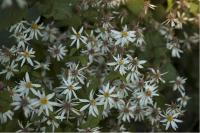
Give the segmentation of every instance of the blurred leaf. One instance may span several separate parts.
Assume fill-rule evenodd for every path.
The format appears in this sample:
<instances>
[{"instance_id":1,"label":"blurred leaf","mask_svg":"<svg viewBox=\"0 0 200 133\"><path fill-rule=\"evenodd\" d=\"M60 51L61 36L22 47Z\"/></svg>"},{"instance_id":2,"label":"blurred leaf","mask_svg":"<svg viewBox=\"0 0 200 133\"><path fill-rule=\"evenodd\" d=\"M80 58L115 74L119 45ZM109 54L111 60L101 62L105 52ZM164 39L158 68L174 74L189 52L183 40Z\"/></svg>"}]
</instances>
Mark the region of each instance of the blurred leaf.
<instances>
[{"instance_id":1,"label":"blurred leaf","mask_svg":"<svg viewBox=\"0 0 200 133\"><path fill-rule=\"evenodd\" d=\"M127 2L127 6L130 11L134 14L137 15L141 13L143 11L144 7L144 0L128 0Z\"/></svg>"},{"instance_id":2,"label":"blurred leaf","mask_svg":"<svg viewBox=\"0 0 200 133\"><path fill-rule=\"evenodd\" d=\"M168 4L167 11L170 11L173 6L174 0L167 0L167 6Z\"/></svg>"}]
</instances>

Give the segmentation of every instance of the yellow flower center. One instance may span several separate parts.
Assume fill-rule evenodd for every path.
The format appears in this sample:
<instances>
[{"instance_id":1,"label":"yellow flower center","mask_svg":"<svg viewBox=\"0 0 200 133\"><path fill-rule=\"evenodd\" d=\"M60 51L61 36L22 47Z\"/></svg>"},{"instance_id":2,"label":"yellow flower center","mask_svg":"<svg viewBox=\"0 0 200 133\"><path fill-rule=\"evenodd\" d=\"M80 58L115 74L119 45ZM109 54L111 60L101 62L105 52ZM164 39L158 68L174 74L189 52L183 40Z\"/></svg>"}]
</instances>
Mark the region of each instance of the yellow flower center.
<instances>
[{"instance_id":1,"label":"yellow flower center","mask_svg":"<svg viewBox=\"0 0 200 133\"><path fill-rule=\"evenodd\" d=\"M69 88L69 90L74 90L74 86L70 85Z\"/></svg>"},{"instance_id":2,"label":"yellow flower center","mask_svg":"<svg viewBox=\"0 0 200 133\"><path fill-rule=\"evenodd\" d=\"M96 106L96 102L93 98L93 100L90 100L90 104L94 106L95 104Z\"/></svg>"},{"instance_id":3,"label":"yellow flower center","mask_svg":"<svg viewBox=\"0 0 200 133\"><path fill-rule=\"evenodd\" d=\"M26 88L30 89L31 87L32 89L32 83L30 82L28 82L25 84Z\"/></svg>"},{"instance_id":4,"label":"yellow flower center","mask_svg":"<svg viewBox=\"0 0 200 133\"><path fill-rule=\"evenodd\" d=\"M172 120L173 122L173 116L172 115L168 115L167 118L167 120L171 122Z\"/></svg>"},{"instance_id":5,"label":"yellow flower center","mask_svg":"<svg viewBox=\"0 0 200 133\"><path fill-rule=\"evenodd\" d=\"M119 65L123 65L125 63L123 59L120 59L119 61Z\"/></svg>"},{"instance_id":6,"label":"yellow flower center","mask_svg":"<svg viewBox=\"0 0 200 133\"><path fill-rule=\"evenodd\" d=\"M31 26L32 29L38 29L39 26L37 25L39 24L33 23Z\"/></svg>"},{"instance_id":7,"label":"yellow flower center","mask_svg":"<svg viewBox=\"0 0 200 133\"><path fill-rule=\"evenodd\" d=\"M145 94L147 95L145 96L151 97L152 96L152 92L148 89Z\"/></svg>"},{"instance_id":8,"label":"yellow flower center","mask_svg":"<svg viewBox=\"0 0 200 133\"><path fill-rule=\"evenodd\" d=\"M46 98L41 98L40 101L41 104L48 104L48 99Z\"/></svg>"},{"instance_id":9,"label":"yellow flower center","mask_svg":"<svg viewBox=\"0 0 200 133\"><path fill-rule=\"evenodd\" d=\"M77 38L80 38L81 36L81 34L79 32L76 34Z\"/></svg>"},{"instance_id":10,"label":"yellow flower center","mask_svg":"<svg viewBox=\"0 0 200 133\"><path fill-rule=\"evenodd\" d=\"M105 92L104 95L105 97L109 97L111 95L107 92Z\"/></svg>"},{"instance_id":11,"label":"yellow flower center","mask_svg":"<svg viewBox=\"0 0 200 133\"><path fill-rule=\"evenodd\" d=\"M128 36L128 32L124 31L122 31L121 34L122 37L127 37Z\"/></svg>"},{"instance_id":12,"label":"yellow flower center","mask_svg":"<svg viewBox=\"0 0 200 133\"><path fill-rule=\"evenodd\" d=\"M24 51L23 54L24 57L26 58L30 57L30 53L28 51Z\"/></svg>"}]
</instances>

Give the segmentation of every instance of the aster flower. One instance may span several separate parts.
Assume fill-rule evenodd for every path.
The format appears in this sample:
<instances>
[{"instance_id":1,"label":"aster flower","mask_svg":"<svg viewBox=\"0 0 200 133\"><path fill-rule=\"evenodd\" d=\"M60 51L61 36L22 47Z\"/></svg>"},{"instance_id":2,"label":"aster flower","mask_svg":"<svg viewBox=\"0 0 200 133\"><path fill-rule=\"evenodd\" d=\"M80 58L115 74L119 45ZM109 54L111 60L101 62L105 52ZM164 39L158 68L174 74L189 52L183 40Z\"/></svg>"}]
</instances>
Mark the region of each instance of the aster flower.
<instances>
[{"instance_id":1,"label":"aster flower","mask_svg":"<svg viewBox=\"0 0 200 133\"><path fill-rule=\"evenodd\" d=\"M134 113L134 121L140 121L144 120L144 117L146 113L146 109L145 111L146 107L145 106L138 104L135 106L135 109L133 113Z\"/></svg>"},{"instance_id":2,"label":"aster flower","mask_svg":"<svg viewBox=\"0 0 200 133\"><path fill-rule=\"evenodd\" d=\"M18 124L20 128L17 132L16 130L16 133L20 133L29 132L33 131L34 129L30 127L32 124L32 123L27 122L26 125L23 125L22 122L21 123L18 119Z\"/></svg>"},{"instance_id":3,"label":"aster flower","mask_svg":"<svg viewBox=\"0 0 200 133\"><path fill-rule=\"evenodd\" d=\"M68 76L73 79L80 82L82 84L84 84L84 79L86 79L85 75L84 77L84 73L83 70L87 67L80 68L79 70L79 64L74 63L70 62L71 63L67 63L67 65L69 68L68 72Z\"/></svg>"},{"instance_id":4,"label":"aster flower","mask_svg":"<svg viewBox=\"0 0 200 133\"><path fill-rule=\"evenodd\" d=\"M66 80L67 79L63 78L63 82L62 86L58 87L58 89L60 89L62 91L61 94L66 96L66 100L69 99L67 100L71 100L73 96L74 97L77 99L78 98L75 91L79 90L80 88L81 90L81 87L77 85L80 83L76 82L74 82L70 77Z\"/></svg>"},{"instance_id":5,"label":"aster flower","mask_svg":"<svg viewBox=\"0 0 200 133\"><path fill-rule=\"evenodd\" d=\"M175 81L170 81L170 83L174 83L173 88L174 91L178 90L182 95L184 91L185 92L184 84L185 84L187 79L183 77L178 76Z\"/></svg>"},{"instance_id":6,"label":"aster flower","mask_svg":"<svg viewBox=\"0 0 200 133\"><path fill-rule=\"evenodd\" d=\"M152 82L160 83L158 82L161 81L163 83L165 83L165 80L161 77L167 73L167 72L161 74L159 69L157 69L149 68L149 69L152 73L153 74L151 78L152 78Z\"/></svg>"},{"instance_id":7,"label":"aster flower","mask_svg":"<svg viewBox=\"0 0 200 133\"><path fill-rule=\"evenodd\" d=\"M28 72L26 72L25 77L26 78L22 81L20 81L19 88L17 91L18 92L20 92L20 95L25 95L23 94L28 95L30 90L32 93L36 93L36 90L33 88L38 88L42 86L40 84L36 84L32 83L32 81L30 79Z\"/></svg>"},{"instance_id":8,"label":"aster flower","mask_svg":"<svg viewBox=\"0 0 200 133\"><path fill-rule=\"evenodd\" d=\"M12 77L13 77L15 73L19 71L16 67L19 65L13 61L12 61L10 65L7 65L5 69L4 69L0 72L0 76L2 74L6 74L6 75L5 79L8 80Z\"/></svg>"},{"instance_id":9,"label":"aster flower","mask_svg":"<svg viewBox=\"0 0 200 133\"><path fill-rule=\"evenodd\" d=\"M9 32L14 32L16 34L21 32L26 29L26 26L24 26L28 24L28 22L24 20L22 21L21 21L15 24L10 27Z\"/></svg>"},{"instance_id":10,"label":"aster flower","mask_svg":"<svg viewBox=\"0 0 200 133\"><path fill-rule=\"evenodd\" d=\"M119 45L123 47L124 45L129 43L130 42L134 42L135 40L135 31L128 31L127 26L126 24L123 29L124 30L120 32L115 30L111 30L111 34L112 36L116 41L116 43L114 44Z\"/></svg>"},{"instance_id":11,"label":"aster flower","mask_svg":"<svg viewBox=\"0 0 200 133\"><path fill-rule=\"evenodd\" d=\"M160 122L160 120L161 116L160 118L161 108L157 107L157 103L153 103L155 104L152 106L148 106L146 112L146 114L148 118L152 125L154 125Z\"/></svg>"},{"instance_id":12,"label":"aster flower","mask_svg":"<svg viewBox=\"0 0 200 133\"><path fill-rule=\"evenodd\" d=\"M134 118L133 111L134 113L135 106L133 106L128 102L127 104L123 106L124 107L120 109L120 116L119 114L118 119L122 119L125 123L126 121L130 122L130 119L133 118Z\"/></svg>"},{"instance_id":13,"label":"aster flower","mask_svg":"<svg viewBox=\"0 0 200 133\"><path fill-rule=\"evenodd\" d=\"M124 75L126 73L127 67L126 66L129 62L127 58L125 58L121 57L118 53L117 57L113 56L113 57L115 61L116 62L108 63L106 64L110 66L115 66L114 72L115 70L116 72L118 68L120 73L122 75Z\"/></svg>"},{"instance_id":14,"label":"aster flower","mask_svg":"<svg viewBox=\"0 0 200 133\"><path fill-rule=\"evenodd\" d=\"M81 35L83 31L83 27L81 27L81 29L77 32L72 26L72 30L74 34L72 35L71 35L70 39L73 40L71 44L71 46L75 44L76 43L77 50L80 46L80 41L85 44L86 44L86 42L87 38L85 36Z\"/></svg>"},{"instance_id":15,"label":"aster flower","mask_svg":"<svg viewBox=\"0 0 200 133\"><path fill-rule=\"evenodd\" d=\"M38 34L39 36L43 36L43 35L41 31L44 29L43 24L38 24L40 20L40 17L39 17L35 20L36 21L31 23L33 24L28 24L31 26L24 32L30 35L28 36L33 39L35 37L38 41Z\"/></svg>"},{"instance_id":16,"label":"aster flower","mask_svg":"<svg viewBox=\"0 0 200 133\"><path fill-rule=\"evenodd\" d=\"M153 103L152 97L156 96L160 96L157 94L157 86L154 84L146 83L144 86L144 91L141 92L139 96L140 100L140 105L154 104Z\"/></svg>"},{"instance_id":17,"label":"aster flower","mask_svg":"<svg viewBox=\"0 0 200 133\"><path fill-rule=\"evenodd\" d=\"M175 131L178 127L176 123L180 123L184 121L177 119L177 118L179 115L179 113L166 112L165 114L161 114L161 115L164 119L159 122L165 123L163 124L166 125L166 128L164 129L169 130L167 129L171 126Z\"/></svg>"},{"instance_id":18,"label":"aster flower","mask_svg":"<svg viewBox=\"0 0 200 133\"><path fill-rule=\"evenodd\" d=\"M95 98L94 100L94 94L93 89L90 93L89 98L89 100L85 99L80 99L79 98L80 102L85 103L89 103L85 105L79 110L82 111L83 111L87 109L88 107L89 109L89 115L94 115L92 116L97 117L99 115L99 111L98 110L97 105L99 105L101 104L97 102Z\"/></svg>"},{"instance_id":19,"label":"aster flower","mask_svg":"<svg viewBox=\"0 0 200 133\"><path fill-rule=\"evenodd\" d=\"M32 47L29 51L28 46L24 51L20 52L19 51L19 56L17 60L19 61L22 60L21 64L21 68L24 64L26 60L32 67L34 65L32 59L33 58L35 57L34 53L35 55L35 51L33 51Z\"/></svg>"},{"instance_id":20,"label":"aster flower","mask_svg":"<svg viewBox=\"0 0 200 133\"><path fill-rule=\"evenodd\" d=\"M1 124L5 123L9 120L12 120L12 118L14 114L15 113L10 110L5 111L7 112L0 112L0 122Z\"/></svg>"},{"instance_id":21,"label":"aster flower","mask_svg":"<svg viewBox=\"0 0 200 133\"><path fill-rule=\"evenodd\" d=\"M173 52L171 54L173 58L174 57L180 58L180 53L184 53L183 52L180 48L180 44L179 43L175 41L172 41L167 43L167 48Z\"/></svg>"},{"instance_id":22,"label":"aster flower","mask_svg":"<svg viewBox=\"0 0 200 133\"><path fill-rule=\"evenodd\" d=\"M31 103L31 99L28 97L23 95L21 96L17 94L12 97L13 101L11 104L13 107L14 105L14 110L19 110L21 107L23 109L25 117L28 118L30 116L31 112L33 109L30 104Z\"/></svg>"},{"instance_id":23,"label":"aster flower","mask_svg":"<svg viewBox=\"0 0 200 133\"><path fill-rule=\"evenodd\" d=\"M129 69L141 69L145 67L141 66L147 62L148 61L144 60L140 60L136 57L134 58L130 55L128 53L127 57L129 61L128 68Z\"/></svg>"},{"instance_id":24,"label":"aster flower","mask_svg":"<svg viewBox=\"0 0 200 133\"><path fill-rule=\"evenodd\" d=\"M53 98L55 94L54 93L46 95L45 96L45 92L42 92L42 93L39 91L38 91L34 94L39 97L37 98L39 99L36 99L31 102L31 106L38 107L39 107L39 110L38 115L40 116L42 112L46 111L45 112L45 113L48 117L49 115L49 109L52 113L53 111L53 106L58 106L58 103L50 101L50 99L51 99Z\"/></svg>"},{"instance_id":25,"label":"aster flower","mask_svg":"<svg viewBox=\"0 0 200 133\"><path fill-rule=\"evenodd\" d=\"M110 88L110 84L108 82L106 86L103 85L101 89L99 89L100 96L99 94L97 100L97 101L102 104L104 105L104 109L111 108L114 106L114 98L118 96L115 94L113 94L113 93L115 89L115 87Z\"/></svg>"},{"instance_id":26,"label":"aster flower","mask_svg":"<svg viewBox=\"0 0 200 133\"><path fill-rule=\"evenodd\" d=\"M48 51L49 51L52 57L57 59L59 61L63 59L63 58L66 54L67 50L66 51L66 46L64 46L61 44L59 45L54 45L51 47L49 47Z\"/></svg>"},{"instance_id":27,"label":"aster flower","mask_svg":"<svg viewBox=\"0 0 200 133\"><path fill-rule=\"evenodd\" d=\"M79 110L75 108L75 107L79 105L78 102L74 102L75 99L67 100L62 100L62 101L58 99L57 99L59 103L58 102L59 106L58 104L59 109L55 112L57 113L58 113L58 114L57 118L61 120L61 121L66 118L67 120L67 122L70 117L70 113L77 114L75 115L80 115Z\"/></svg>"},{"instance_id":28,"label":"aster flower","mask_svg":"<svg viewBox=\"0 0 200 133\"><path fill-rule=\"evenodd\" d=\"M43 31L43 36L42 40L45 41L53 42L57 39L56 36L59 32L58 28L52 27L50 26L52 25L47 25L45 28L44 33Z\"/></svg>"},{"instance_id":29,"label":"aster flower","mask_svg":"<svg viewBox=\"0 0 200 133\"><path fill-rule=\"evenodd\" d=\"M181 97L177 99L177 103L178 101L182 107L185 107L187 104L188 100L192 99L184 94L186 93L184 93L180 95L183 95Z\"/></svg>"}]
</instances>

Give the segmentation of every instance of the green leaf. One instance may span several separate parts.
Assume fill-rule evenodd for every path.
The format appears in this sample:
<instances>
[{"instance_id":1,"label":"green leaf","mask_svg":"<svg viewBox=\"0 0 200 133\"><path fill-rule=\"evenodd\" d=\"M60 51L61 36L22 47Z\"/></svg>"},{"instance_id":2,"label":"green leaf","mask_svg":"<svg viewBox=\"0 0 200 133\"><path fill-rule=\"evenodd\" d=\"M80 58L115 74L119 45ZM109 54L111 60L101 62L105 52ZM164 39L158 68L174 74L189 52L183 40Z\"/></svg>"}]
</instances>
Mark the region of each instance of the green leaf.
<instances>
[{"instance_id":1,"label":"green leaf","mask_svg":"<svg viewBox=\"0 0 200 133\"><path fill-rule=\"evenodd\" d=\"M127 2L127 6L128 8L133 14L138 15L143 11L144 7L144 0L128 0Z\"/></svg>"}]
</instances>

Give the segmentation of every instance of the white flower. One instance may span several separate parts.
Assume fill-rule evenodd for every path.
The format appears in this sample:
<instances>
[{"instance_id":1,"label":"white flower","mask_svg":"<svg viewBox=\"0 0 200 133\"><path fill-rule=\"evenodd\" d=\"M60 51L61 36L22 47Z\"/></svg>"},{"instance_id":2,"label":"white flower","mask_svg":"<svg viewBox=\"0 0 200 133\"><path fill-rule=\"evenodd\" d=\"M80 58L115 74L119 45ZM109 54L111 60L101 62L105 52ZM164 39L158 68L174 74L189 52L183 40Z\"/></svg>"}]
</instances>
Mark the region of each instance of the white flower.
<instances>
[{"instance_id":1,"label":"white flower","mask_svg":"<svg viewBox=\"0 0 200 133\"><path fill-rule=\"evenodd\" d=\"M61 120L61 121L66 118L68 121L70 115L70 111L71 112L77 115L80 115L79 110L78 110L74 107L78 105L75 101L74 103L74 99L70 100L62 100L62 101L58 99L56 99L60 102L58 103L59 105L58 104L59 109L55 112L57 113L58 113L58 114L57 118ZM66 117L65 116L66 114Z\"/></svg>"},{"instance_id":2,"label":"white flower","mask_svg":"<svg viewBox=\"0 0 200 133\"><path fill-rule=\"evenodd\" d=\"M146 83L144 86L144 91L140 92L139 96L138 96L140 99L140 105L154 104L153 103L152 97L153 98L155 96L159 96L157 93L157 86L154 84Z\"/></svg>"},{"instance_id":3,"label":"white flower","mask_svg":"<svg viewBox=\"0 0 200 133\"><path fill-rule=\"evenodd\" d=\"M18 50L17 49L15 45L14 45L10 48L8 48L4 46L3 45L1 50L0 48L0 62L3 64L11 62L11 58L12 60L13 56L14 58Z\"/></svg>"},{"instance_id":4,"label":"white flower","mask_svg":"<svg viewBox=\"0 0 200 133\"><path fill-rule=\"evenodd\" d=\"M47 25L43 33L43 37L42 40L44 41L48 41L49 39L49 42L53 42L57 39L56 36L59 32L59 30L57 29L58 28L52 27L49 25Z\"/></svg>"},{"instance_id":5,"label":"white flower","mask_svg":"<svg viewBox=\"0 0 200 133\"><path fill-rule=\"evenodd\" d=\"M63 58L66 54L67 50L66 51L66 46L64 46L61 44L59 45L53 45L53 47L49 47L48 51L49 51L52 57L57 59L59 61L63 59Z\"/></svg>"},{"instance_id":6,"label":"white flower","mask_svg":"<svg viewBox=\"0 0 200 133\"><path fill-rule=\"evenodd\" d=\"M16 131L16 133L19 133L30 132L34 130L33 128L30 128L30 126L32 123L27 122L25 126L18 120L18 125L20 126L20 130Z\"/></svg>"},{"instance_id":7,"label":"white flower","mask_svg":"<svg viewBox=\"0 0 200 133\"><path fill-rule=\"evenodd\" d=\"M98 95L97 101L102 104L104 105L104 109L111 108L114 106L114 98L118 96L115 94L113 94L113 93L115 89L115 87L110 88L110 84L108 82L106 86L103 85L101 89L99 91L100 95Z\"/></svg>"},{"instance_id":8,"label":"white flower","mask_svg":"<svg viewBox=\"0 0 200 133\"><path fill-rule=\"evenodd\" d=\"M30 90L32 93L36 93L36 90L33 88L38 88L42 86L39 84L35 84L31 82L28 72L26 72L25 77L26 78L22 81L20 81L19 88L16 92L20 92L20 95L25 95L23 94L28 95Z\"/></svg>"},{"instance_id":9,"label":"white flower","mask_svg":"<svg viewBox=\"0 0 200 133\"><path fill-rule=\"evenodd\" d=\"M126 79L129 83L130 81L134 83L138 81L140 79L141 75L141 73L136 69L131 69L130 72L129 71L126 77Z\"/></svg>"},{"instance_id":10,"label":"white flower","mask_svg":"<svg viewBox=\"0 0 200 133\"><path fill-rule=\"evenodd\" d=\"M72 62L68 63L67 64L68 68L69 66L68 75L68 76L72 78L73 79L80 81L81 84L84 84L84 79L86 79L85 75L84 77L84 73L83 70L87 67L84 67L80 69L78 69L79 65L80 64L70 63Z\"/></svg>"},{"instance_id":11,"label":"white flower","mask_svg":"<svg viewBox=\"0 0 200 133\"><path fill-rule=\"evenodd\" d=\"M158 106L157 108L157 103L153 103L155 104L152 106L148 106L146 111L146 115L148 116L149 121L151 121L151 124L154 125L158 124L159 121L160 123L160 115L161 111L159 110L161 110Z\"/></svg>"},{"instance_id":12,"label":"white flower","mask_svg":"<svg viewBox=\"0 0 200 133\"><path fill-rule=\"evenodd\" d=\"M135 106L131 106L129 102L125 105L125 103L122 109L121 107L120 111L120 116L119 114L118 119L122 119L125 123L126 121L130 122L130 118L134 118L133 112L135 108Z\"/></svg>"},{"instance_id":13,"label":"white flower","mask_svg":"<svg viewBox=\"0 0 200 133\"><path fill-rule=\"evenodd\" d=\"M32 24L28 24L31 26L24 32L30 35L28 36L33 39L35 37L38 41L38 34L39 36L43 36L43 34L41 33L41 29L42 31L44 29L43 24L38 24L40 20L40 18L39 16L35 22L32 22Z\"/></svg>"},{"instance_id":14,"label":"white flower","mask_svg":"<svg viewBox=\"0 0 200 133\"><path fill-rule=\"evenodd\" d=\"M124 45L129 43L130 42L134 42L135 40L135 31L128 31L127 29L127 25L124 25L126 26L122 29L124 30L120 32L115 30L111 30L111 34L112 36L116 41L115 45L116 44L117 45L121 45L123 48Z\"/></svg>"},{"instance_id":15,"label":"white flower","mask_svg":"<svg viewBox=\"0 0 200 133\"><path fill-rule=\"evenodd\" d=\"M138 104L137 105L135 108L134 113L134 121L140 121L144 120L144 116L146 113L145 108L146 110L146 107L142 105Z\"/></svg>"},{"instance_id":16,"label":"white flower","mask_svg":"<svg viewBox=\"0 0 200 133\"><path fill-rule=\"evenodd\" d=\"M183 52L180 48L180 47L179 43L174 42L170 42L168 43L167 44L167 48L171 50L172 50L172 57L175 57L180 58L180 53L184 53Z\"/></svg>"},{"instance_id":17,"label":"white flower","mask_svg":"<svg viewBox=\"0 0 200 133\"><path fill-rule=\"evenodd\" d=\"M184 92L182 95L183 96L179 98L178 97L177 102L180 102L180 104L183 108L184 107L187 105L188 100L190 100L190 97L186 96Z\"/></svg>"},{"instance_id":18,"label":"white flower","mask_svg":"<svg viewBox=\"0 0 200 133\"><path fill-rule=\"evenodd\" d=\"M164 83L165 83L165 80L161 77L167 73L167 72L161 74L159 69L156 69L150 68L148 69L152 72L153 76L150 78L152 78L152 82L160 83L159 82L159 80Z\"/></svg>"},{"instance_id":19,"label":"white flower","mask_svg":"<svg viewBox=\"0 0 200 133\"><path fill-rule=\"evenodd\" d=\"M35 61L36 65L35 63L34 69L39 69L40 68L44 70L50 70L49 66L50 64L49 59L47 57L46 62L42 63L44 62L41 62Z\"/></svg>"},{"instance_id":20,"label":"white flower","mask_svg":"<svg viewBox=\"0 0 200 133\"><path fill-rule=\"evenodd\" d=\"M174 83L173 89L175 92L178 88L178 90L181 94L185 92L185 89L183 85L185 84L187 79L183 77L178 76L175 81L170 81L170 83Z\"/></svg>"},{"instance_id":21,"label":"white flower","mask_svg":"<svg viewBox=\"0 0 200 133\"><path fill-rule=\"evenodd\" d=\"M57 88L61 89L62 92L60 93L66 95L66 99L69 100L71 100L73 96L74 97L77 99L78 98L75 91L79 90L80 88L81 90L81 87L77 85L80 84L78 82L74 82L71 78L68 78L67 81L64 77L63 79L63 83L62 86L61 86Z\"/></svg>"},{"instance_id":22,"label":"white flower","mask_svg":"<svg viewBox=\"0 0 200 133\"><path fill-rule=\"evenodd\" d=\"M16 62L12 61L10 65L7 65L5 69L0 72L0 74L6 74L6 78L5 76L6 80L8 80L12 77L13 77L15 73L19 71L19 70L15 68L19 65L14 63Z\"/></svg>"},{"instance_id":23,"label":"white flower","mask_svg":"<svg viewBox=\"0 0 200 133\"><path fill-rule=\"evenodd\" d=\"M100 127L96 127L92 128L88 127L85 129L81 129L77 128L78 131L81 132L87 132L100 133L99 128L100 130Z\"/></svg>"},{"instance_id":24,"label":"white flower","mask_svg":"<svg viewBox=\"0 0 200 133\"><path fill-rule=\"evenodd\" d=\"M35 57L34 53L35 55L35 51L33 51L32 47L29 51L28 48L28 46L24 51L20 52L19 51L19 56L17 60L19 61L22 60L21 64L21 68L24 64L26 60L32 67L34 65L32 59L30 59Z\"/></svg>"},{"instance_id":25,"label":"white flower","mask_svg":"<svg viewBox=\"0 0 200 133\"><path fill-rule=\"evenodd\" d=\"M2 124L7 122L9 118L11 121L14 114L11 110L9 110L5 112L0 112L0 123Z\"/></svg>"},{"instance_id":26,"label":"white flower","mask_svg":"<svg viewBox=\"0 0 200 133\"><path fill-rule=\"evenodd\" d=\"M1 5L2 8L6 8L7 7L12 6L13 2L13 0L3 0L2 4ZM27 4L26 0L16 0L16 2L20 8L24 8Z\"/></svg>"},{"instance_id":27,"label":"white flower","mask_svg":"<svg viewBox=\"0 0 200 133\"><path fill-rule=\"evenodd\" d=\"M128 68L129 69L141 69L145 67L141 66L146 63L146 60L139 60L136 56L134 59L131 55L127 55L129 61Z\"/></svg>"},{"instance_id":28,"label":"white flower","mask_svg":"<svg viewBox=\"0 0 200 133\"><path fill-rule=\"evenodd\" d=\"M73 40L71 44L71 46L75 44L76 43L77 50L80 46L80 40L81 42L86 44L87 37L86 39L86 37L81 35L83 31L83 27L81 27L81 28L77 33L76 31L72 26L72 30L74 34L75 35L71 35L70 39Z\"/></svg>"},{"instance_id":29,"label":"white flower","mask_svg":"<svg viewBox=\"0 0 200 133\"><path fill-rule=\"evenodd\" d=\"M54 93L50 94L49 93L46 97L45 92L42 92L42 94L39 90L35 95L39 97L39 99L36 99L32 101L31 105L35 107L38 107L39 105L39 110L38 115L42 115L40 114L45 111L45 113L48 117L49 115L49 109L52 113L53 111L53 106L58 106L58 103L50 101L50 99L51 99L53 98L55 94Z\"/></svg>"},{"instance_id":30,"label":"white flower","mask_svg":"<svg viewBox=\"0 0 200 133\"><path fill-rule=\"evenodd\" d=\"M13 101L11 104L13 107L14 105L14 110L19 110L21 107L23 109L25 117L28 118L29 117L31 112L33 109L30 104L31 102L30 98L23 95L24 96L21 96L17 94L12 97Z\"/></svg>"},{"instance_id":31,"label":"white flower","mask_svg":"<svg viewBox=\"0 0 200 133\"><path fill-rule=\"evenodd\" d=\"M171 126L175 131L178 127L176 123L181 123L182 121L183 120L178 120L177 118L179 115L179 113L166 112L163 116L163 114L160 115L165 118L159 122L165 123L163 124L166 125L166 128L165 128L167 131L170 126L171 124Z\"/></svg>"},{"instance_id":32,"label":"white flower","mask_svg":"<svg viewBox=\"0 0 200 133\"><path fill-rule=\"evenodd\" d=\"M127 67L126 66L129 62L127 58L125 58L121 57L118 53L117 57L113 56L113 57L116 62L108 63L107 64L111 66L116 66L114 70L115 71L117 71L119 69L120 74L123 75L126 73Z\"/></svg>"},{"instance_id":33,"label":"white flower","mask_svg":"<svg viewBox=\"0 0 200 133\"><path fill-rule=\"evenodd\" d=\"M13 30L15 34L19 33L26 29L25 25L29 24L27 23L29 22L22 20L24 21L21 21L15 24L10 27L9 32L13 32Z\"/></svg>"},{"instance_id":34,"label":"white flower","mask_svg":"<svg viewBox=\"0 0 200 133\"><path fill-rule=\"evenodd\" d=\"M16 35L12 35L15 37L18 44L17 47L19 48L23 47L21 48L25 48L25 44L29 44L28 41L32 39L26 35L28 34L20 33L22 34Z\"/></svg>"},{"instance_id":35,"label":"white flower","mask_svg":"<svg viewBox=\"0 0 200 133\"><path fill-rule=\"evenodd\" d=\"M83 111L87 109L88 107L89 109L89 115L93 115L95 117L99 115L99 111L98 110L97 105L101 105L95 100L97 99L94 99L94 94L93 89L90 93L89 98L89 100L85 99L80 99L79 98L80 102L85 103L89 103L85 105L79 110L82 111Z\"/></svg>"}]
</instances>

